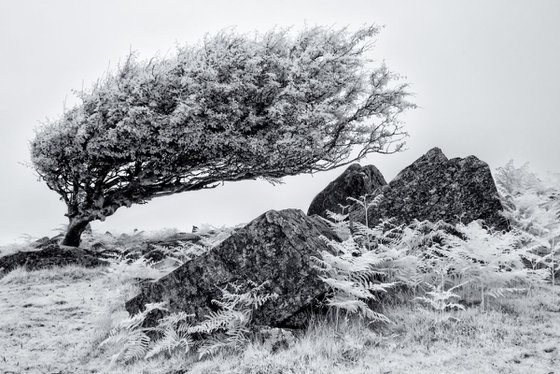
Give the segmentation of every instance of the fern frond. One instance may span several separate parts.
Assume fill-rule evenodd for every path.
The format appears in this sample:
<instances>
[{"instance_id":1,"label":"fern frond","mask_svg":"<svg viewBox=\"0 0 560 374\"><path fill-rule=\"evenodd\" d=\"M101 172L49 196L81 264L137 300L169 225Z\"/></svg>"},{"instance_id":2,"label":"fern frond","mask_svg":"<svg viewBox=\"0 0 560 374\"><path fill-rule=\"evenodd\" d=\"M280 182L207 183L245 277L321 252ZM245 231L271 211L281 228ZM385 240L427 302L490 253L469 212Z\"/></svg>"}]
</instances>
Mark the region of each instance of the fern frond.
<instances>
[{"instance_id":1,"label":"fern frond","mask_svg":"<svg viewBox=\"0 0 560 374\"><path fill-rule=\"evenodd\" d=\"M231 347L231 344L223 339L217 338L213 338L206 341L202 344L198 350L199 360L211 356L213 356L218 353L218 352Z\"/></svg>"},{"instance_id":2,"label":"fern frond","mask_svg":"<svg viewBox=\"0 0 560 374\"><path fill-rule=\"evenodd\" d=\"M182 348L185 353L188 353L192 345L192 340L188 334L181 333L178 329L177 331L172 328L168 328L168 329L164 331L163 337L156 342L147 353L144 358L149 359L166 351L169 355L174 351Z\"/></svg>"},{"instance_id":3,"label":"fern frond","mask_svg":"<svg viewBox=\"0 0 560 374\"><path fill-rule=\"evenodd\" d=\"M508 295L524 293L528 290L524 288L516 288L510 287L512 288L495 288L490 290L485 294L489 297L495 298L499 298L504 297Z\"/></svg>"},{"instance_id":4,"label":"fern frond","mask_svg":"<svg viewBox=\"0 0 560 374\"><path fill-rule=\"evenodd\" d=\"M126 363L133 361L142 359L146 355L150 342L150 338L144 333L140 331L136 331L132 335L122 356L120 359L121 360Z\"/></svg>"}]
</instances>

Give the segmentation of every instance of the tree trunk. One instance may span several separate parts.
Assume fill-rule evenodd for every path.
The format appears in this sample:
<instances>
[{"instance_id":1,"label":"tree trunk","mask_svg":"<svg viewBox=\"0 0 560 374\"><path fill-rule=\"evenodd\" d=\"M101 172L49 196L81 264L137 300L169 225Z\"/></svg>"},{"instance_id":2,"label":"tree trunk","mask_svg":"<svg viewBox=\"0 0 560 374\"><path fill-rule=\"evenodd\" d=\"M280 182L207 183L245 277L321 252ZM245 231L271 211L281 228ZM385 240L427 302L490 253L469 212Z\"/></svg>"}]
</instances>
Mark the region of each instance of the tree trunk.
<instances>
[{"instance_id":1,"label":"tree trunk","mask_svg":"<svg viewBox=\"0 0 560 374\"><path fill-rule=\"evenodd\" d=\"M85 219L75 218L71 218L68 227L67 231L63 240L61 244L67 246L78 247L80 244L82 234L86 228L90 221Z\"/></svg>"}]
</instances>

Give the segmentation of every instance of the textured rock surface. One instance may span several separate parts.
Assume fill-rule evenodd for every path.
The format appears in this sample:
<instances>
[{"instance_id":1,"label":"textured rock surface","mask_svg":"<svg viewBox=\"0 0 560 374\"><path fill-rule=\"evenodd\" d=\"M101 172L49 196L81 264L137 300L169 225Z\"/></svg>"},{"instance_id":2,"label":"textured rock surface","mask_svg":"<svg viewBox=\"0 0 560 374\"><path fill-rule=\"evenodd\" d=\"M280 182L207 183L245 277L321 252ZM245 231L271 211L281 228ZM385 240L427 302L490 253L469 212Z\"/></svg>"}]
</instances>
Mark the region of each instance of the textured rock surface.
<instances>
[{"instance_id":1,"label":"textured rock surface","mask_svg":"<svg viewBox=\"0 0 560 374\"><path fill-rule=\"evenodd\" d=\"M126 258L132 261L136 260L142 256L150 262L158 262L167 257L167 251L162 250L161 248L170 249L177 248L183 246L187 246L192 243L198 243L203 238L199 235L190 233L177 233L165 238L156 240L150 239L145 240L137 245L127 249L123 253Z\"/></svg>"},{"instance_id":2,"label":"textured rock surface","mask_svg":"<svg viewBox=\"0 0 560 374\"><path fill-rule=\"evenodd\" d=\"M93 252L78 248L65 248L61 247L56 244L48 244L43 249L36 251L20 252L2 257L0 257L0 272L8 272L18 267L24 267L28 270L36 270L58 266L75 265L86 267L94 267L108 265L108 262L101 259Z\"/></svg>"},{"instance_id":3,"label":"textured rock surface","mask_svg":"<svg viewBox=\"0 0 560 374\"><path fill-rule=\"evenodd\" d=\"M293 331L288 329L276 328L272 328L264 327L254 334L253 341L260 343L264 348L273 353L283 349L288 349L296 343L296 337Z\"/></svg>"},{"instance_id":4,"label":"textured rock surface","mask_svg":"<svg viewBox=\"0 0 560 374\"><path fill-rule=\"evenodd\" d=\"M144 309L145 303L167 301L171 311L182 311L195 314L199 320L216 307L210 301L221 296L220 288L224 288L228 283L245 284L250 280L258 284L268 281L266 292L279 294L277 299L269 301L254 313L253 318L256 325L296 327L302 323L301 312L310 306L327 291L310 260L310 256L316 256L327 247L321 237L321 234L334 239L334 235L328 226L316 219L307 216L300 210L289 209L281 211L270 211L260 216L209 251L191 260L158 281L143 287L140 294L126 303L126 309L132 314Z\"/></svg>"},{"instance_id":5,"label":"textured rock surface","mask_svg":"<svg viewBox=\"0 0 560 374\"><path fill-rule=\"evenodd\" d=\"M480 219L484 220L485 224L499 230L508 229L508 224L501 214L502 207L497 190L488 165L474 156L463 158L448 159L439 148L433 148L398 174L396 178L387 185L379 189L370 199L382 194L378 205L370 207L368 211L368 217L370 225L375 225L380 219L394 217L397 223L410 223L415 219L435 222L440 220L454 224L460 222L466 223ZM364 222L364 210L354 205L351 210L351 219Z\"/></svg>"},{"instance_id":6,"label":"textured rock surface","mask_svg":"<svg viewBox=\"0 0 560 374\"><path fill-rule=\"evenodd\" d=\"M39 239L31 243L30 242L30 247L35 248L45 248L50 245L57 244L59 244L62 240L64 236L63 234L60 234L51 238L50 238L46 236Z\"/></svg>"},{"instance_id":7,"label":"textured rock surface","mask_svg":"<svg viewBox=\"0 0 560 374\"><path fill-rule=\"evenodd\" d=\"M317 214L327 219L326 211L331 211L337 213L342 213L341 205L352 205L351 201L347 199L349 197L358 198L364 195L373 193L379 187L386 185L386 182L383 176L375 166L369 165L363 167L358 164L352 164L337 178L332 182L314 198L308 210L308 215Z\"/></svg>"}]
</instances>

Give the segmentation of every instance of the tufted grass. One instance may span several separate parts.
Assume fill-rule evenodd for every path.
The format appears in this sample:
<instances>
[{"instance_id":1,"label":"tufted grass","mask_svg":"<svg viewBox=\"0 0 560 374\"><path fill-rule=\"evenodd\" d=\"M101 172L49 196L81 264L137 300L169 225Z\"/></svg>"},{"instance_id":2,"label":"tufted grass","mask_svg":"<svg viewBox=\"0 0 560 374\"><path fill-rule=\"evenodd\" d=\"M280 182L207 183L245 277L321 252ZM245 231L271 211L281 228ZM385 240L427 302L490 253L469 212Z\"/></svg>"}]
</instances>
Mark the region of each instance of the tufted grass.
<instances>
[{"instance_id":1,"label":"tufted grass","mask_svg":"<svg viewBox=\"0 0 560 374\"><path fill-rule=\"evenodd\" d=\"M469 372L492 373L544 373L555 372L560 366L560 304L551 302L551 295L560 296L560 289L544 286L531 290L530 294L491 303L487 309L471 308L464 311L441 313L424 309L413 303L386 308L385 313L394 323L382 326L369 326L362 321L354 319L338 321L328 320L319 320L288 350L272 353L261 345L255 344L249 346L243 354L234 356L220 356L188 367L189 373L207 374L212 373L379 373L465 373Z\"/></svg>"},{"instance_id":2,"label":"tufted grass","mask_svg":"<svg viewBox=\"0 0 560 374\"><path fill-rule=\"evenodd\" d=\"M31 284L35 283L39 284L43 284L55 281L67 280L71 282L78 280L90 280L103 275L106 271L102 268L86 268L75 265L68 265L70 266L56 267L34 271L29 271L21 267L15 269L8 273L0 279L0 285L14 285Z\"/></svg>"},{"instance_id":3,"label":"tufted grass","mask_svg":"<svg viewBox=\"0 0 560 374\"><path fill-rule=\"evenodd\" d=\"M123 302L136 294L138 280L156 279L170 271L170 267L153 266L140 259L132 262L114 260L109 267L90 269L73 266L32 271L17 268L0 279L0 372L27 373L197 373L201 374L220 373L252 374L261 373L464 373L543 373L558 372L560 361L560 287L541 284L529 287L527 292L489 301L484 310L476 305L463 310L442 313L430 310L413 301L413 295L403 294L384 300L380 310L393 322L387 324L369 324L357 318L346 318L342 315L317 318L306 331L299 333L294 345L274 352L270 347L256 342L250 343L241 353L220 355L201 361L194 355L171 355L124 365L111 366L111 352L97 348L114 324L127 316ZM108 248L127 247L141 238L139 234L128 238L100 237ZM163 238L173 232L160 233Z\"/></svg>"},{"instance_id":4,"label":"tufted grass","mask_svg":"<svg viewBox=\"0 0 560 374\"><path fill-rule=\"evenodd\" d=\"M360 319L340 317L317 318L308 330L298 335L295 344L286 349L273 352L270 347L254 342L239 354L224 354L202 361L191 355L162 357L125 366L110 366L110 353L97 349L97 345L107 334L111 326L126 315L123 302L138 291L133 281L146 270L139 271L138 265L114 264L107 268L85 269L73 266L29 272L18 268L0 280L0 359L5 369L18 373L35 372L110 373L326 373L399 373L472 372L543 373L554 372L560 365L560 287L545 285L532 288L525 294L492 301L484 309L473 307L466 310L442 313L428 310L413 302L384 306L383 310L393 323L369 325Z\"/></svg>"}]
</instances>

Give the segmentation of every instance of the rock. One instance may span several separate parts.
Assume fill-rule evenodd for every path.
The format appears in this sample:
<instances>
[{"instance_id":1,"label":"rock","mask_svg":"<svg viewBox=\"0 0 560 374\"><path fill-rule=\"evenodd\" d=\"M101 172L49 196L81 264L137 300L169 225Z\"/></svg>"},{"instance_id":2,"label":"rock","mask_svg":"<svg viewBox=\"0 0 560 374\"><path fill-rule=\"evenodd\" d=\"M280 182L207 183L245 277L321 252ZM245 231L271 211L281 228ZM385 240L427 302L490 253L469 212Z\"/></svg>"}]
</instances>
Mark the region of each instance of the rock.
<instances>
[{"instance_id":1,"label":"rock","mask_svg":"<svg viewBox=\"0 0 560 374\"><path fill-rule=\"evenodd\" d=\"M107 250L106 245L102 242L95 242L89 246L92 251L99 252L103 252Z\"/></svg>"},{"instance_id":2,"label":"rock","mask_svg":"<svg viewBox=\"0 0 560 374\"><path fill-rule=\"evenodd\" d=\"M277 328L263 327L257 331L254 335L252 340L255 342L259 342L267 351L274 353L278 352L279 350L283 350L288 349L296 343L296 337L294 332L288 329Z\"/></svg>"},{"instance_id":3,"label":"rock","mask_svg":"<svg viewBox=\"0 0 560 374\"><path fill-rule=\"evenodd\" d=\"M178 242L197 242L201 240L201 236L194 233L179 232L169 236L164 239L158 240L148 240L149 244L168 245L174 245Z\"/></svg>"},{"instance_id":4,"label":"rock","mask_svg":"<svg viewBox=\"0 0 560 374\"><path fill-rule=\"evenodd\" d=\"M166 301L171 312L183 311L189 314L195 314L195 319L201 320L211 311L217 308L212 299L221 299L221 289L232 283L243 287L239 292L245 292L250 282L258 285L268 282L263 288L266 293L276 293L279 297L268 301L253 314L253 322L257 325L277 327L303 327L300 313L316 303L327 291L325 284L319 279L317 270L310 259L311 256L320 256L320 252L329 248L321 238L322 234L331 239L337 238L330 228L318 219L306 216L301 210L288 209L281 211L268 211L234 233L217 246L187 262L166 276L151 284L142 288L140 294L126 303L126 310L133 315L144 309L146 303ZM155 321L147 321L148 326Z\"/></svg>"},{"instance_id":5,"label":"rock","mask_svg":"<svg viewBox=\"0 0 560 374\"><path fill-rule=\"evenodd\" d=\"M476 220L483 220L486 225L498 230L506 230L510 228L507 221L502 215L503 208L488 164L473 156L461 158L448 159L439 148L433 148L409 166L403 170L387 185L379 189L370 197L370 201L378 198L378 205L369 207L368 214L368 225L375 226L381 219L394 218L396 224L408 224L416 219L420 221L426 220L434 222L442 220L453 225L460 222L467 223ZM366 220L363 209L356 204L351 209L350 219L362 222Z\"/></svg>"},{"instance_id":6,"label":"rock","mask_svg":"<svg viewBox=\"0 0 560 374\"><path fill-rule=\"evenodd\" d=\"M143 256L148 262L156 263L161 261L168 257L172 257L177 249L180 252L201 241L202 237L196 234L179 232L162 239L148 239L123 251L123 256L130 261L134 261Z\"/></svg>"},{"instance_id":7,"label":"rock","mask_svg":"<svg viewBox=\"0 0 560 374\"><path fill-rule=\"evenodd\" d=\"M156 248L145 253L143 256L149 263L156 263L162 261L166 258L168 257L168 253L167 253L163 250Z\"/></svg>"},{"instance_id":8,"label":"rock","mask_svg":"<svg viewBox=\"0 0 560 374\"><path fill-rule=\"evenodd\" d=\"M354 204L348 197L356 198L357 199L366 194L371 194L379 187L386 185L386 182L383 176L375 166L369 165L363 167L358 164L352 164L337 178L332 182L314 198L308 210L308 215L312 215L317 214L327 219L327 211L338 213L343 213L340 205L346 206Z\"/></svg>"},{"instance_id":9,"label":"rock","mask_svg":"<svg viewBox=\"0 0 560 374\"><path fill-rule=\"evenodd\" d=\"M63 234L60 234L50 238L46 236L35 241L31 243L30 242L30 247L35 248L45 248L51 245L56 244L54 245L59 244L62 240L64 236Z\"/></svg>"},{"instance_id":10,"label":"rock","mask_svg":"<svg viewBox=\"0 0 560 374\"><path fill-rule=\"evenodd\" d=\"M187 246L193 243L197 243L201 240L201 236L196 234L188 233L184 233L180 232L169 236L163 239L153 240L146 240L144 249L142 251L142 255L149 259L148 256L154 261L159 261L165 257L165 253L158 248L162 248L172 249L176 247Z\"/></svg>"},{"instance_id":11,"label":"rock","mask_svg":"<svg viewBox=\"0 0 560 374\"><path fill-rule=\"evenodd\" d=\"M36 270L58 266L64 266L72 264L90 268L93 267L108 265L108 262L100 259L92 252L79 248L65 248L61 247L57 244L50 244L40 250L34 251L20 252L2 257L0 257L0 272L6 273L18 267L23 267L28 270Z\"/></svg>"},{"instance_id":12,"label":"rock","mask_svg":"<svg viewBox=\"0 0 560 374\"><path fill-rule=\"evenodd\" d=\"M50 244L50 240L52 240L47 236L45 236L30 243L29 246L33 248L40 248L46 245L46 244Z\"/></svg>"}]
</instances>

